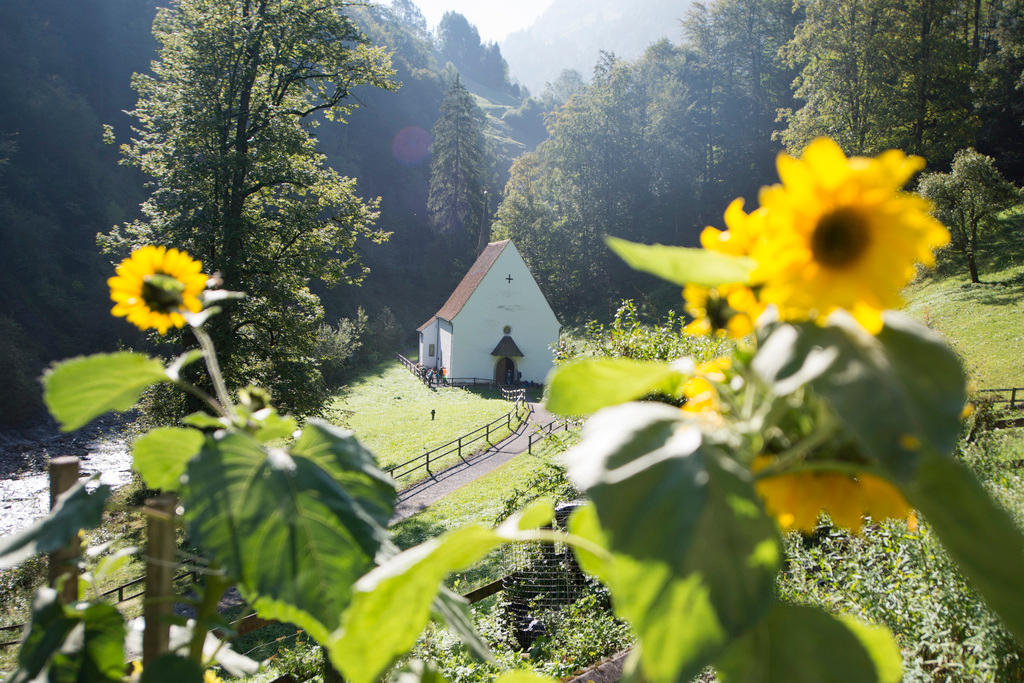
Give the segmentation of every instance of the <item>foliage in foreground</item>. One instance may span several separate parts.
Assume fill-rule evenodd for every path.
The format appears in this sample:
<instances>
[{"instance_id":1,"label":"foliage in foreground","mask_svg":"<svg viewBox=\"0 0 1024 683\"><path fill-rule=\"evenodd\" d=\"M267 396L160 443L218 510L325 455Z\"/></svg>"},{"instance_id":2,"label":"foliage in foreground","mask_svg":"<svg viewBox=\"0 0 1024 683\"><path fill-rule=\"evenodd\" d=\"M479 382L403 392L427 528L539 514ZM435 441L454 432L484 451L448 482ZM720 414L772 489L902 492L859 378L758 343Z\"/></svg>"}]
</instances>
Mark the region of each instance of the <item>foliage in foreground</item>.
<instances>
[{"instance_id":1,"label":"foliage in foreground","mask_svg":"<svg viewBox=\"0 0 1024 683\"><path fill-rule=\"evenodd\" d=\"M135 466L150 487L177 491L190 537L207 558L195 621L173 629L170 652L145 641L143 680L195 680L215 661L237 671L255 666L217 641L217 604L224 590L234 585L261 616L298 625L323 646L333 666L354 683L372 683L414 645L431 618L445 622L477 657L494 660L458 598L442 586L444 579L510 542L563 542L574 549L581 567L609 588L617 617L630 624L638 640L627 667L651 681L688 681L711 665L727 680L898 681L903 673L897 643L887 628L780 599L775 585L786 556L780 529L814 529L822 510L838 525L858 532L867 518L914 518L911 506L921 511L946 551L1015 639L1024 640L1024 581L1019 574L1024 534L954 456L966 386L959 360L939 336L891 310L918 262L949 238L922 201L899 190L923 162L893 150L873 159L847 158L832 141L814 141L800 159L779 156L780 184L763 190L761 207L747 215L735 201L726 213L727 231L709 229L701 236L707 251L610 241L624 261L685 288L686 305L717 332L742 330L731 319L757 320L753 339L738 343L728 356L703 363L612 357L562 364L549 383L548 408L569 415L592 414L578 446L567 456L567 476L593 503L572 513L566 534L543 528L554 516L550 502L536 501L498 526L467 525L399 553L385 530L395 505L394 485L352 434L311 419L300 432L294 419L278 413L260 388L229 396L205 324L227 292L203 291L203 312L191 312L185 284L152 264L140 290L147 325L184 317L202 350L185 354L170 366L128 351L69 360L46 376L47 405L67 430L110 410L128 410L147 386L169 382L203 400L208 412L191 414L182 426L153 430L134 445ZM96 600L61 606L52 590L39 593L14 680L30 680L48 667L113 680L121 678L123 620L112 607ZM74 489L48 519L0 546L0 558L7 561L55 548L79 527L77 510L97 511L106 496ZM211 395L181 378L181 367L203 359L215 393ZM407 665L411 677L441 677L415 660ZM152 618L141 628L158 633L168 625ZM497 680L523 680L523 673L504 673Z\"/></svg>"}]
</instances>

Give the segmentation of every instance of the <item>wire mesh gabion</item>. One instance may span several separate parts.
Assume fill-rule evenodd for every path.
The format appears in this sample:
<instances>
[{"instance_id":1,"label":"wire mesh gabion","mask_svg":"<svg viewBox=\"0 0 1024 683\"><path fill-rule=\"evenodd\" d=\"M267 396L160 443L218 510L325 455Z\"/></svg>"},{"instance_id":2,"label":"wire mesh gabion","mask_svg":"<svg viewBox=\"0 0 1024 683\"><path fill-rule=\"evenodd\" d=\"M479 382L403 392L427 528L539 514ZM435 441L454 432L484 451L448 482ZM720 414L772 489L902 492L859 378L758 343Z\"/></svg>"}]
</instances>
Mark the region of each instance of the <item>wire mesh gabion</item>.
<instances>
[{"instance_id":1,"label":"wire mesh gabion","mask_svg":"<svg viewBox=\"0 0 1024 683\"><path fill-rule=\"evenodd\" d=\"M525 543L506 545L501 556L504 572L502 604L512 633L522 649L527 649L538 636L551 632L556 627L551 616L557 608L571 604L583 596L587 581L577 562L571 547L561 543ZM556 505L553 527L564 531L568 518L572 511L584 504L583 500L575 500Z\"/></svg>"}]
</instances>

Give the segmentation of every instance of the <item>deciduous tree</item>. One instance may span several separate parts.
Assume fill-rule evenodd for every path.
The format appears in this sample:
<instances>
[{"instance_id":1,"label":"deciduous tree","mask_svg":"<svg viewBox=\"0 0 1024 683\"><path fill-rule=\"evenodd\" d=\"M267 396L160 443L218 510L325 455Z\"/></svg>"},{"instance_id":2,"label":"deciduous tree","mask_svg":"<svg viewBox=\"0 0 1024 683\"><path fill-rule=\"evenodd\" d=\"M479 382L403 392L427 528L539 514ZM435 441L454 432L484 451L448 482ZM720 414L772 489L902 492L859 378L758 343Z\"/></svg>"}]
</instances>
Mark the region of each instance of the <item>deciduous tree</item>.
<instances>
[{"instance_id":1,"label":"deciduous tree","mask_svg":"<svg viewBox=\"0 0 1024 683\"><path fill-rule=\"evenodd\" d=\"M230 383L260 382L277 386L282 404L306 412L317 408L319 376L311 356L323 310L307 284L315 277L329 285L358 281L366 274L355 247L358 238L383 241L385 234L373 228L377 203L358 198L354 181L327 167L310 129L319 122L341 119L352 109L350 94L357 85L391 88L389 59L382 49L370 46L345 13L345 0L179 0L158 13L153 29L160 46L152 75L135 74L132 85L138 93L135 138L124 149L124 160L153 178L153 193L142 206L142 219L118 227L99 239L104 248L115 253L145 242L182 247L203 260L206 272L219 271L230 288L246 291L249 297L217 317L212 330Z\"/></svg>"},{"instance_id":2,"label":"deciduous tree","mask_svg":"<svg viewBox=\"0 0 1024 683\"><path fill-rule=\"evenodd\" d=\"M928 173L921 178L919 192L933 202L935 216L946 225L951 234L951 246L962 254L966 261L972 283L979 283L979 276L976 258L979 242L985 230L992 227L996 215L1022 198L1019 190L1006 180L996 168L993 159L970 148L956 152L950 173Z\"/></svg>"}]
</instances>

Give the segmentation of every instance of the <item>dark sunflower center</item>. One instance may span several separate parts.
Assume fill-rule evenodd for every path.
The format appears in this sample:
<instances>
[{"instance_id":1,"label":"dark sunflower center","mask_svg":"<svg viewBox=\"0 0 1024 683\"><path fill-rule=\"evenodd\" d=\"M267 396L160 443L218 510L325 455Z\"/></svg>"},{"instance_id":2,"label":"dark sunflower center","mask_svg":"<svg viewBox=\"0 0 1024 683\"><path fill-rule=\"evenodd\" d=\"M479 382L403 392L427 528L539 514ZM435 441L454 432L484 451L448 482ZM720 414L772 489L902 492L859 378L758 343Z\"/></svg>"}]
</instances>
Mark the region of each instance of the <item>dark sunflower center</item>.
<instances>
[{"instance_id":1,"label":"dark sunflower center","mask_svg":"<svg viewBox=\"0 0 1024 683\"><path fill-rule=\"evenodd\" d=\"M728 304L727 298L720 296L717 292L713 291L709 293L705 308L707 317L712 329L717 330L726 329L731 319L737 312Z\"/></svg>"},{"instance_id":2,"label":"dark sunflower center","mask_svg":"<svg viewBox=\"0 0 1024 683\"><path fill-rule=\"evenodd\" d=\"M144 277L142 288L142 297L146 305L153 311L159 313L168 313L179 309L183 303L183 293L186 285L174 277L161 273L155 273Z\"/></svg>"},{"instance_id":3,"label":"dark sunflower center","mask_svg":"<svg viewBox=\"0 0 1024 683\"><path fill-rule=\"evenodd\" d=\"M869 232L867 223L856 210L842 208L825 215L818 221L811 238L811 248L815 260L828 267L839 268L851 265L859 259L869 245Z\"/></svg>"}]
</instances>

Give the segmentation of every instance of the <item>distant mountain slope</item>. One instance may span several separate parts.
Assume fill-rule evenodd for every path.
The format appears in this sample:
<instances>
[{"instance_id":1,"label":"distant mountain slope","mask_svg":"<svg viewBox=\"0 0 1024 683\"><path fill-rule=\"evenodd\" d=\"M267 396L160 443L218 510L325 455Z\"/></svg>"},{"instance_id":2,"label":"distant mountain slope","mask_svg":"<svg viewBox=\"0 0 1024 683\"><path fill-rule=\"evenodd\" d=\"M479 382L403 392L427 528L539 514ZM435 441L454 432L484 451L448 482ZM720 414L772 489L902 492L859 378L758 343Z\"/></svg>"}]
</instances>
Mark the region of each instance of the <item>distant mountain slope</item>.
<instances>
[{"instance_id":1,"label":"distant mountain slope","mask_svg":"<svg viewBox=\"0 0 1024 683\"><path fill-rule=\"evenodd\" d=\"M621 0L556 0L531 27L512 34L500 44L502 53L509 65L511 74L530 89L534 95L540 95L547 81L553 81L563 69L577 69L588 81L601 50L614 52L618 57L629 59L637 58L648 45L664 37L678 43L681 32L680 20L686 13L693 0L637 0L628 3Z\"/></svg>"}]
</instances>

